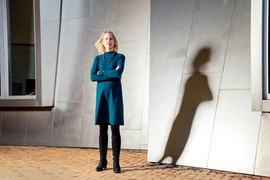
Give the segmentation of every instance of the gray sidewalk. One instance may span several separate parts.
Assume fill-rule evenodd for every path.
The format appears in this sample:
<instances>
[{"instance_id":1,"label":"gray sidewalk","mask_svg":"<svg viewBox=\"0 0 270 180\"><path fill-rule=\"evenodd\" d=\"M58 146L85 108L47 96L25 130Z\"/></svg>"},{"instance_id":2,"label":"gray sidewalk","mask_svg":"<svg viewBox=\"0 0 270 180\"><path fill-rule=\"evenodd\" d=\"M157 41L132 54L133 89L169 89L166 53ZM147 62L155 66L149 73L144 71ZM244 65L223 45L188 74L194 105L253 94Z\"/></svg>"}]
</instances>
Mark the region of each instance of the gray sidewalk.
<instances>
[{"instance_id":1,"label":"gray sidewalk","mask_svg":"<svg viewBox=\"0 0 270 180\"><path fill-rule=\"evenodd\" d=\"M82 180L87 179L192 179L196 180L203 179L203 180L210 179L214 180L223 179L241 180L252 179L266 179L270 180L270 178L236 173L208 170L203 170L192 168L184 168L153 164L147 162L147 152L121 151L120 160L120 164L122 169L122 173L113 173L112 168L112 151L108 150L108 166L106 170L100 172L96 172L95 169L99 161L99 149L68 148L46 147L0 146L0 180L15 180L19 179L28 180L50 179L55 180L61 180L78 179Z\"/></svg>"}]
</instances>

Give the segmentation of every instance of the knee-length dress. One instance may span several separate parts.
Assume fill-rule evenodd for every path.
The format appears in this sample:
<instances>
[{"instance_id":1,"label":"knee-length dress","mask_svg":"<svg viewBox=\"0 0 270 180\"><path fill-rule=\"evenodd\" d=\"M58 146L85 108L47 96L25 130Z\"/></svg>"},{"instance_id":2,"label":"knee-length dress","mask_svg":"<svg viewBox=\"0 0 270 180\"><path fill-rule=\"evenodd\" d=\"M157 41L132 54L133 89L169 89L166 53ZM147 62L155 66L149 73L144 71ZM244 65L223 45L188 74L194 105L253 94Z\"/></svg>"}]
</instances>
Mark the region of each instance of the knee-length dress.
<instances>
[{"instance_id":1,"label":"knee-length dress","mask_svg":"<svg viewBox=\"0 0 270 180\"><path fill-rule=\"evenodd\" d=\"M96 96L95 122L96 125L101 124L120 125L124 125L124 114L122 92L121 81L121 77L124 69L125 57L123 54L119 54L114 51L112 52L105 52L104 54L96 56L93 63L90 76L92 81L97 81ZM118 70L116 68L119 66Z\"/></svg>"}]
</instances>

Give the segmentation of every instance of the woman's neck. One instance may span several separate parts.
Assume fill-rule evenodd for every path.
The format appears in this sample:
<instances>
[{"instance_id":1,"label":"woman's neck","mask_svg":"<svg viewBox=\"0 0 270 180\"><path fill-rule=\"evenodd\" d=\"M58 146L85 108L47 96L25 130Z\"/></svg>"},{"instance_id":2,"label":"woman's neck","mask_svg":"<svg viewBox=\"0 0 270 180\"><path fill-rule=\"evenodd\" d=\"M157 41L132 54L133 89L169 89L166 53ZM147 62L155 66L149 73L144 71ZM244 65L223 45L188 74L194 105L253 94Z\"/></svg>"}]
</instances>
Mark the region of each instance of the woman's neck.
<instances>
[{"instance_id":1,"label":"woman's neck","mask_svg":"<svg viewBox=\"0 0 270 180\"><path fill-rule=\"evenodd\" d=\"M105 53L106 52L113 52L115 50L113 49L106 49Z\"/></svg>"}]
</instances>

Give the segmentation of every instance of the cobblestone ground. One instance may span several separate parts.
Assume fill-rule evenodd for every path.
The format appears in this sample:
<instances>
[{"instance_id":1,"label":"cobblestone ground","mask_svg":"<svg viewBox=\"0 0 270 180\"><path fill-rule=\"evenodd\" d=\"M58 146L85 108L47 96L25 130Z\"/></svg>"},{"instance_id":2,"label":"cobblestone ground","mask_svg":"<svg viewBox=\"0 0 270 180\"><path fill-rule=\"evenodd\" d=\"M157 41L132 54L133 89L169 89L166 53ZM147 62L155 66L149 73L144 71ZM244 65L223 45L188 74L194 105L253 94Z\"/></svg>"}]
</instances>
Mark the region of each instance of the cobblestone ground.
<instances>
[{"instance_id":1,"label":"cobblestone ground","mask_svg":"<svg viewBox=\"0 0 270 180\"><path fill-rule=\"evenodd\" d=\"M82 180L89 179L167 179L183 179L206 180L210 179L214 180L223 179L240 180L257 179L270 180L270 178L258 176L239 174L228 172L195 169L191 168L175 167L163 165L158 165L147 162L147 152L121 151L120 160L120 164L122 169L122 173L113 173L112 168L112 151L108 150L108 166L106 170L100 172L96 172L95 169L99 161L99 149L68 148L46 147L40 147L4 146L0 146L0 180L15 180L19 179L28 180L50 179L55 180L61 180L78 179Z\"/></svg>"}]
</instances>

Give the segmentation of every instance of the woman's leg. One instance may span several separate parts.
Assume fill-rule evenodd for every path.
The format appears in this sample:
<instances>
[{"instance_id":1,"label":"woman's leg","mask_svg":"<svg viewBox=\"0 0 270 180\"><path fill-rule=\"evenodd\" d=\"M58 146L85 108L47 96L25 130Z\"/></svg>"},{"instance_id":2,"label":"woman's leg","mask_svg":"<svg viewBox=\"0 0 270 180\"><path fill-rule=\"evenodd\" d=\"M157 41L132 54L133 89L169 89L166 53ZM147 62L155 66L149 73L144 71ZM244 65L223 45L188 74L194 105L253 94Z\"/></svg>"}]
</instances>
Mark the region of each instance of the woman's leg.
<instances>
[{"instance_id":1,"label":"woman's leg","mask_svg":"<svg viewBox=\"0 0 270 180\"><path fill-rule=\"evenodd\" d=\"M113 171L116 173L120 173L121 171L121 169L119 163L120 150L121 144L121 138L120 134L119 125L111 125L112 137L112 141L113 157L114 155L113 161L114 159L113 166Z\"/></svg>"},{"instance_id":2,"label":"woman's leg","mask_svg":"<svg viewBox=\"0 0 270 180\"><path fill-rule=\"evenodd\" d=\"M99 164L96 169L96 171L102 171L104 167L105 170L106 169L107 163L106 157L107 153L108 141L108 126L107 124L98 125L100 126L99 142L100 154L100 160Z\"/></svg>"}]
</instances>

